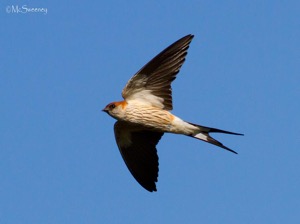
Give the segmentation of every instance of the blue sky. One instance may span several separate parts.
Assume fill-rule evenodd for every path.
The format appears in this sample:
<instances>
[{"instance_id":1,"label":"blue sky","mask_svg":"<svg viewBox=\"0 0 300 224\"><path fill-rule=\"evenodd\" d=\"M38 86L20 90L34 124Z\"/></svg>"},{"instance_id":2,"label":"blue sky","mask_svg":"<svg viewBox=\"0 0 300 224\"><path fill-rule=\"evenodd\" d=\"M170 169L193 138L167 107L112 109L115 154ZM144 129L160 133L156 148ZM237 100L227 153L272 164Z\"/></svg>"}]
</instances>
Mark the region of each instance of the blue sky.
<instances>
[{"instance_id":1,"label":"blue sky","mask_svg":"<svg viewBox=\"0 0 300 224\"><path fill-rule=\"evenodd\" d=\"M5 224L18 223L233 223L298 223L300 219L299 133L300 95L300 38L299 1L170 1L152 2L110 1L89 3L81 1L64 2L58 1L0 1L0 77L1 124L0 129L0 222ZM160 51L178 39L189 33L196 35L190 47L187 59L173 85L174 113L187 121L232 131L244 133L243 137L218 134L213 136L240 154L235 155L219 148L194 139L176 135L166 134L158 145L160 167L158 187L158 192L151 194L138 185L127 169L116 146L113 131L114 120L100 110L111 101L121 100L122 89L131 76ZM12 5L27 8L46 8L48 12L11 12Z\"/></svg>"}]
</instances>

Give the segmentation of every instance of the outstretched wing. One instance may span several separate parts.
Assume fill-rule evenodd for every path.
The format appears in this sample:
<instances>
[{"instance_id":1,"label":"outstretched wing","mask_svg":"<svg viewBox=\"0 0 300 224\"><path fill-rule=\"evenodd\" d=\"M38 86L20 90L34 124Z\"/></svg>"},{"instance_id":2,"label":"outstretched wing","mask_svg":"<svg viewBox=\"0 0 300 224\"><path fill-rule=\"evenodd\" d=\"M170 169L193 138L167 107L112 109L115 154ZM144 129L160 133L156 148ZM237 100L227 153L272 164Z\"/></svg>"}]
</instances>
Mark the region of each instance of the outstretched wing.
<instances>
[{"instance_id":1,"label":"outstretched wing","mask_svg":"<svg viewBox=\"0 0 300 224\"><path fill-rule=\"evenodd\" d=\"M174 43L168 47L160 53L149 62L130 79L125 87L122 92L122 95L125 100L138 100L151 105L167 110L172 110L172 94L171 83L176 77L176 76L184 62L190 42L192 41L193 35L187 35Z\"/></svg>"},{"instance_id":2,"label":"outstretched wing","mask_svg":"<svg viewBox=\"0 0 300 224\"><path fill-rule=\"evenodd\" d=\"M159 167L157 151L156 146L159 141L164 133L157 132L146 130L139 126L135 126L128 123L127 122L117 121L114 126L114 129L116 141L121 154L129 170L138 183L147 190L151 192L156 190L156 184L158 176Z\"/></svg>"}]
</instances>

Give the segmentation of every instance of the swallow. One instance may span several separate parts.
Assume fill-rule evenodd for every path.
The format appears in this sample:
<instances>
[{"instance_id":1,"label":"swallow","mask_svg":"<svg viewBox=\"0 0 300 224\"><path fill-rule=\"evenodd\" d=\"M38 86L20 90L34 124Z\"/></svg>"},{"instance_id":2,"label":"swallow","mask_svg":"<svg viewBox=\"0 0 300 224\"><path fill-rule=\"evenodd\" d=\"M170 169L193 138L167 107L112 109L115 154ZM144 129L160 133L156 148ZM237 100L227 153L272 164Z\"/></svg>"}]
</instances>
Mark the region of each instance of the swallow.
<instances>
[{"instance_id":1,"label":"swallow","mask_svg":"<svg viewBox=\"0 0 300 224\"><path fill-rule=\"evenodd\" d=\"M238 154L209 135L212 133L222 133L236 135L244 135L241 134L187 122L176 116L170 112L173 108L172 101L172 91L171 84L174 80L185 60L189 46L194 36L190 34L180 39L172 44L156 56L136 73L128 82L122 92L123 101L110 103L102 110L117 120L114 126L114 132L117 145L122 156L129 170L138 183L147 190L151 192L156 191L156 183L158 179L159 166L156 146L160 140L164 133L169 133L180 134L195 138L212 144L234 153Z\"/></svg>"}]
</instances>

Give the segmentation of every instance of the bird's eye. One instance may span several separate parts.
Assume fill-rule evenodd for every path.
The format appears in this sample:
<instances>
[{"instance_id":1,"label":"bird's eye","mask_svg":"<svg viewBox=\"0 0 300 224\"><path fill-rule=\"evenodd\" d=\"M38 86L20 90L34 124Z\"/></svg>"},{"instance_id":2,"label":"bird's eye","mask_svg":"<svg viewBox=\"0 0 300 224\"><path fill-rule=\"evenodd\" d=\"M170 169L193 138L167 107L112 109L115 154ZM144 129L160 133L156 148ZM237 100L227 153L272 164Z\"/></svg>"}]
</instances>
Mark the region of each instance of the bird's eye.
<instances>
[{"instance_id":1,"label":"bird's eye","mask_svg":"<svg viewBox=\"0 0 300 224\"><path fill-rule=\"evenodd\" d=\"M111 104L109 107L110 109L114 109L116 107L115 104Z\"/></svg>"}]
</instances>

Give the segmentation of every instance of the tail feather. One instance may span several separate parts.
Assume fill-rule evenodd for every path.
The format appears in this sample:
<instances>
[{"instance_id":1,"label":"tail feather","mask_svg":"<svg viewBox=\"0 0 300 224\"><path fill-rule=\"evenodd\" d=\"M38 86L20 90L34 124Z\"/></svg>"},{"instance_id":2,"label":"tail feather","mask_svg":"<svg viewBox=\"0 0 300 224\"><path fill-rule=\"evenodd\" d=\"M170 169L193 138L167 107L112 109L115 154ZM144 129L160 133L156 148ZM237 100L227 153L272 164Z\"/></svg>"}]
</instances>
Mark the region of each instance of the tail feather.
<instances>
[{"instance_id":1,"label":"tail feather","mask_svg":"<svg viewBox=\"0 0 300 224\"><path fill-rule=\"evenodd\" d=\"M236 154L238 153L235 151L225 146L220 142L210 136L209 133L222 133L236 135L243 135L243 134L232 132L227 131L219 129L202 126L191 123L188 123L199 128L199 133L197 133L193 135L190 136L192 137L210 143L227 150Z\"/></svg>"}]
</instances>

